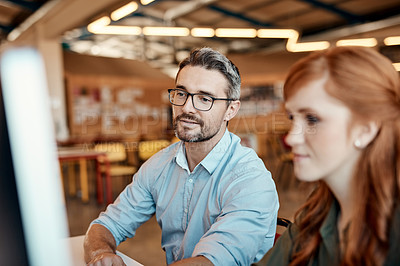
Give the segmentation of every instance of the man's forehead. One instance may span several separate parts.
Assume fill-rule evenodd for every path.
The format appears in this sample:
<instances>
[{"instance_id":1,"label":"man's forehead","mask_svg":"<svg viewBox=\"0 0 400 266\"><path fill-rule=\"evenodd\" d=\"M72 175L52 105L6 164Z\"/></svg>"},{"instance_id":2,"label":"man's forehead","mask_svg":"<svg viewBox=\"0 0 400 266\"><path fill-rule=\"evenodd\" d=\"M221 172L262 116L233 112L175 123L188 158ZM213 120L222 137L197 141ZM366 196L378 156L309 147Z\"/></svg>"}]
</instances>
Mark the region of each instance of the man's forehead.
<instances>
[{"instance_id":1,"label":"man's forehead","mask_svg":"<svg viewBox=\"0 0 400 266\"><path fill-rule=\"evenodd\" d=\"M217 70L209 70L205 68L198 66L184 66L178 74L176 81L176 87L183 88L189 92L194 93L198 93L203 92L211 94L216 94L220 89L225 95L228 87L228 82L224 75Z\"/></svg>"}]
</instances>

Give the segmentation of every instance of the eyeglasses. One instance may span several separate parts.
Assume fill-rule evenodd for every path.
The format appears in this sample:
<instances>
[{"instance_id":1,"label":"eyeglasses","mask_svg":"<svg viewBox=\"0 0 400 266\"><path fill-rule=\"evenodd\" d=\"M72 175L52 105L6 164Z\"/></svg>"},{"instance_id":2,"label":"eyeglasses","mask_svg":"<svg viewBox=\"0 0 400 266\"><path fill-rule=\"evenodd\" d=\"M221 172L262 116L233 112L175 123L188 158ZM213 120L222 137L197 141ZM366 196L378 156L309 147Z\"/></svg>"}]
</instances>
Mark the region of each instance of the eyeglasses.
<instances>
[{"instance_id":1,"label":"eyeglasses","mask_svg":"<svg viewBox=\"0 0 400 266\"><path fill-rule=\"evenodd\" d=\"M235 99L223 98L216 98L208 95L196 93L193 94L179 89L168 89L169 95L169 99L170 103L176 106L184 106L189 96L193 97L192 98L192 103L194 108L200 111L207 111L211 109L215 100L219 100L232 101Z\"/></svg>"}]
</instances>

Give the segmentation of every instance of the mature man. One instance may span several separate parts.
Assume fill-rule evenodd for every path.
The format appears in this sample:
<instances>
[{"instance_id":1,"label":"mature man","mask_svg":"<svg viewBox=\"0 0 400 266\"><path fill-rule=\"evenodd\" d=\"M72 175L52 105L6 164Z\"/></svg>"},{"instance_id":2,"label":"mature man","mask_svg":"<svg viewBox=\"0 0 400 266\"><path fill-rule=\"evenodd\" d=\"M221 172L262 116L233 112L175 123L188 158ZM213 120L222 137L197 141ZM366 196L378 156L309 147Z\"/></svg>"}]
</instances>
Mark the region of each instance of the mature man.
<instances>
[{"instance_id":1,"label":"mature man","mask_svg":"<svg viewBox=\"0 0 400 266\"><path fill-rule=\"evenodd\" d=\"M181 141L172 145L161 151L145 162L134 176L132 181L113 204L92 223L85 237L85 258L89 265L124 265L121 259L115 254L116 246L127 238L133 237L137 228L154 214L162 230L162 246L166 253L167 264L177 265L248 265L261 259L264 253L273 245L279 204L275 185L269 172L253 150L240 145L240 139L227 130L228 121L234 117L240 108L240 75L235 65L223 55L210 48L194 49L188 57L180 63L174 89L169 89L169 98L173 108L173 122L176 135Z\"/></svg>"}]
</instances>

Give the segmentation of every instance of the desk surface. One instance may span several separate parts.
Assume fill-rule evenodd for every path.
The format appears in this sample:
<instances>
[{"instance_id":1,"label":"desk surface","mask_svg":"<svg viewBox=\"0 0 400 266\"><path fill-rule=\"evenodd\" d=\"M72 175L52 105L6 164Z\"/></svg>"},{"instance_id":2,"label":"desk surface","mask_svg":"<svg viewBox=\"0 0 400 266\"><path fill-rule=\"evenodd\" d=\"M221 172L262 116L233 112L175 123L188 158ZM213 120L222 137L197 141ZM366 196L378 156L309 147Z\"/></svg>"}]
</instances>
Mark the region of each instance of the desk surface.
<instances>
[{"instance_id":1,"label":"desk surface","mask_svg":"<svg viewBox=\"0 0 400 266\"><path fill-rule=\"evenodd\" d=\"M86 266L86 264L84 260L84 254L83 247L84 235L81 236L77 236L66 239L68 240L72 255L72 261L74 266ZM127 266L143 266L143 265L130 258L124 254L118 251L117 250L117 255L119 255L123 260Z\"/></svg>"}]
</instances>

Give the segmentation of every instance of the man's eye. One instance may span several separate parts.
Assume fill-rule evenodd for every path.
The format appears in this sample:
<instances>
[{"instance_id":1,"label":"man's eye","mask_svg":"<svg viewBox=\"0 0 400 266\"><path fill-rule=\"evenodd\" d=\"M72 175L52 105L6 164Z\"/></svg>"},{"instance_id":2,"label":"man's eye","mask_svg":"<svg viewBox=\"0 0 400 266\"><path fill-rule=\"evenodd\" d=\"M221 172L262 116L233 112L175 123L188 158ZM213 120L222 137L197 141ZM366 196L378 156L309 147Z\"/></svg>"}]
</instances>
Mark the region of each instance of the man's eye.
<instances>
[{"instance_id":1,"label":"man's eye","mask_svg":"<svg viewBox=\"0 0 400 266\"><path fill-rule=\"evenodd\" d=\"M293 121L294 117L292 114L288 113L287 114L287 118L292 121Z\"/></svg>"},{"instance_id":2,"label":"man's eye","mask_svg":"<svg viewBox=\"0 0 400 266\"><path fill-rule=\"evenodd\" d=\"M199 97L202 102L204 103L208 103L212 101L213 100L209 97L205 96L201 96Z\"/></svg>"},{"instance_id":3,"label":"man's eye","mask_svg":"<svg viewBox=\"0 0 400 266\"><path fill-rule=\"evenodd\" d=\"M183 92L177 91L176 94L176 96L180 97L184 97L187 95Z\"/></svg>"}]
</instances>

